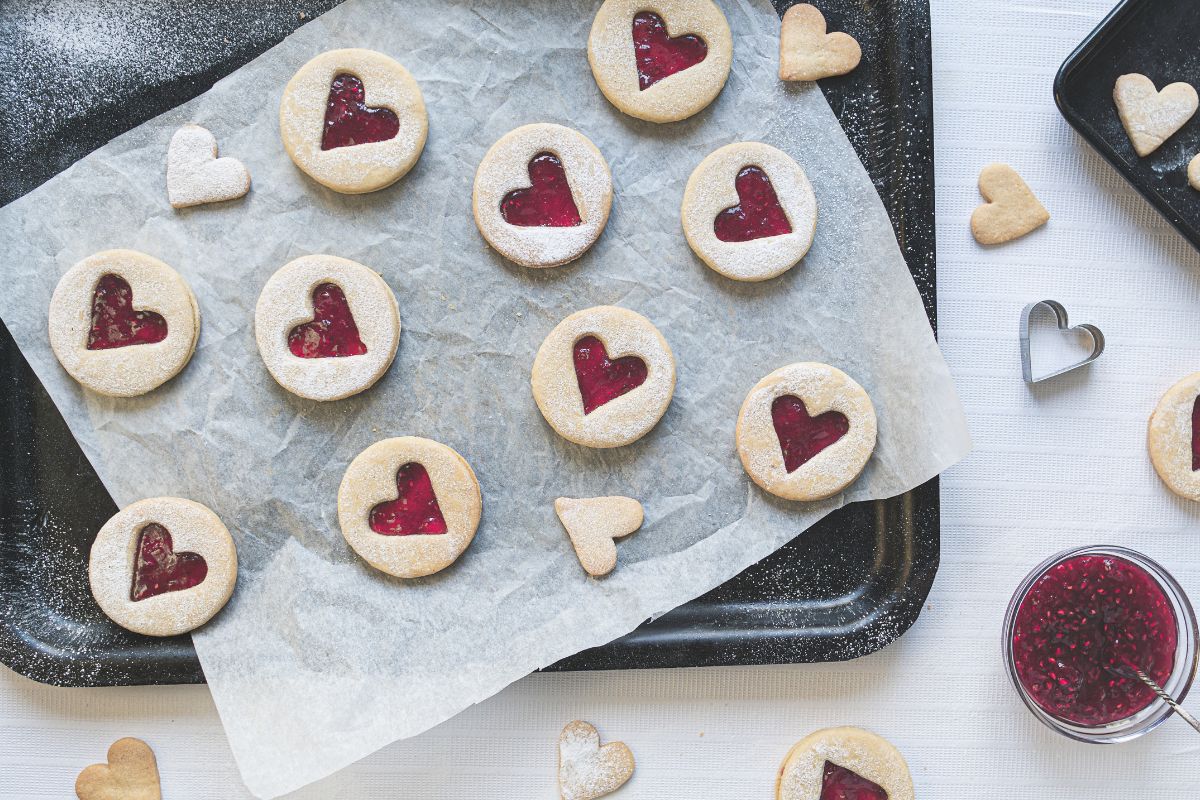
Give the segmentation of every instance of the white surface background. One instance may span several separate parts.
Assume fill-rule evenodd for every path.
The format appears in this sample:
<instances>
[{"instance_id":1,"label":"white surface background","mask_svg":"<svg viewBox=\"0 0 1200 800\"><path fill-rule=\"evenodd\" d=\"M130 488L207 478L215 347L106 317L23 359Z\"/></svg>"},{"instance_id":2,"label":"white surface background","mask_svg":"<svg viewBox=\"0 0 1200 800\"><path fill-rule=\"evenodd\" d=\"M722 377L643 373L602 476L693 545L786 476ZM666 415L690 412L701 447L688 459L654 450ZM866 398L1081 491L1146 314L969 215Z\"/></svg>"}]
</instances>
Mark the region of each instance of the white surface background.
<instances>
[{"instance_id":1,"label":"white surface background","mask_svg":"<svg viewBox=\"0 0 1200 800\"><path fill-rule=\"evenodd\" d=\"M817 727L860 724L891 738L907 756L922 800L1085 798L1092 800L1151 800L1195 796L1200 785L1200 738L1175 719L1138 743L1104 748L1073 743L1042 728L1018 701L1002 670L998 631L1008 597L1020 578L1040 559L1067 546L1104 542L1132 546L1163 562L1200 601L1200 508L1176 500L1159 484L1144 453L1145 420L1165 387L1200 366L1200 257L1059 118L1049 90L1058 64L1109 8L1108 0L1059 0L1042 4L933 0L941 338L972 423L977 451L943 478L943 566L924 615L907 635L883 652L850 664L532 676L419 739L398 743L296 797L368 800L387 798L554 798L555 738L564 722L581 717L630 744L639 762L635 779L615 797L704 800L771 798L776 768L790 744ZM0 667L0 799L70 798L75 775L122 735L143 737L156 749L167 800L246 798L205 687L65 690L39 686ZM1092 367L1031 390L1021 382L1015 325L1023 303L1045 297L1062 300L1077 321L1096 322L1109 337L1109 351ZM985 251L974 244L967 227L979 168L992 160L1006 160L1020 171L1054 216L1046 228L1017 243Z\"/></svg>"}]
</instances>

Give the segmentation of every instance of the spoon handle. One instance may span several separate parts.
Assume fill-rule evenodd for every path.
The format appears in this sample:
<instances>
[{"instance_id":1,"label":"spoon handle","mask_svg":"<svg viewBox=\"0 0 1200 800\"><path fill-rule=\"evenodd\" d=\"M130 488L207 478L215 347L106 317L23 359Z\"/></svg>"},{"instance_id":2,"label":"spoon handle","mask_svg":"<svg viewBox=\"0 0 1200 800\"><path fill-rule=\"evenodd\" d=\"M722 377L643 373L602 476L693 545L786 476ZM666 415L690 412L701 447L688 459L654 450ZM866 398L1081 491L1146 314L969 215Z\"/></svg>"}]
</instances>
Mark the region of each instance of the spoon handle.
<instances>
[{"instance_id":1,"label":"spoon handle","mask_svg":"<svg viewBox=\"0 0 1200 800\"><path fill-rule=\"evenodd\" d=\"M1135 669L1137 676L1159 697L1170 706L1177 715L1198 732L1200 732L1200 722L1188 712L1185 710L1151 678L1142 669Z\"/></svg>"}]
</instances>

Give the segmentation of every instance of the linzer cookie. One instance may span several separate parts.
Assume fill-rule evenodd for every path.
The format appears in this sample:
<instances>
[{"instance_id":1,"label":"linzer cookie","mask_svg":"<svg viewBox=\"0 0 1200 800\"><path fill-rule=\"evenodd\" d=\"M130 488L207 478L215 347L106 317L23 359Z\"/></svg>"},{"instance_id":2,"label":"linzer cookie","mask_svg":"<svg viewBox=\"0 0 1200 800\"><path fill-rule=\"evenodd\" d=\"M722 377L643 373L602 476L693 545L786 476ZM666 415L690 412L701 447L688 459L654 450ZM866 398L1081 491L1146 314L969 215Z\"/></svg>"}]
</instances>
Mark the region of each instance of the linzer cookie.
<instances>
[{"instance_id":1,"label":"linzer cookie","mask_svg":"<svg viewBox=\"0 0 1200 800\"><path fill-rule=\"evenodd\" d=\"M325 255L310 255L293 260L276 272L262 290L255 309L255 334L260 354L272 377L285 389L304 398L323 401L342 399L366 390L384 374L396 355L402 324L395 296L384 280L371 269L348 259Z\"/></svg>"},{"instance_id":2,"label":"linzer cookie","mask_svg":"<svg viewBox=\"0 0 1200 800\"><path fill-rule=\"evenodd\" d=\"M648 4L634 0L605 0L595 17L588 40L588 58L596 83L608 100L622 112L647 121L659 123L678 121L694 115L710 104L722 90L730 70L733 46L730 29L723 13L711 0L661 0Z\"/></svg>"},{"instance_id":3,"label":"linzer cookie","mask_svg":"<svg viewBox=\"0 0 1200 800\"><path fill-rule=\"evenodd\" d=\"M914 788L907 764L898 750L885 739L869 731L853 727L823 729L808 736L795 745L787 755L780 769L776 790L777 800L831 800L843 798L858 800L914 800Z\"/></svg>"},{"instance_id":4,"label":"linzer cookie","mask_svg":"<svg viewBox=\"0 0 1200 800\"><path fill-rule=\"evenodd\" d=\"M381 53L363 49L343 49L321 53L302 67L285 87L280 106L279 121L284 148L295 164L313 179L335 191L352 194L371 192L387 187L407 173L418 160L427 138L428 123L423 97L417 82L400 63Z\"/></svg>"},{"instance_id":5,"label":"linzer cookie","mask_svg":"<svg viewBox=\"0 0 1200 800\"><path fill-rule=\"evenodd\" d=\"M784 152L765 144L754 142L741 142L724 146L706 157L691 174L684 192L681 214L685 236L692 249L710 268L731 279L743 281L762 281L778 276L799 262L811 247L815 233L817 214L816 198L811 185L801 167Z\"/></svg>"},{"instance_id":6,"label":"linzer cookie","mask_svg":"<svg viewBox=\"0 0 1200 800\"><path fill-rule=\"evenodd\" d=\"M783 367L766 376L749 391L741 408L736 429L736 446L745 471L761 488L783 499L809 501L824 499L841 491L856 479L869 460L876 444L877 428L876 412L865 390L842 371L825 364L806 362Z\"/></svg>"},{"instance_id":7,"label":"linzer cookie","mask_svg":"<svg viewBox=\"0 0 1200 800\"><path fill-rule=\"evenodd\" d=\"M188 632L208 622L225 604L233 592L237 574L237 551L226 527L212 511L199 503L179 498L161 497L137 501L114 515L99 531L89 554L89 578L92 594L105 614L123 628L150 636L170 636Z\"/></svg>"},{"instance_id":8,"label":"linzer cookie","mask_svg":"<svg viewBox=\"0 0 1200 800\"><path fill-rule=\"evenodd\" d=\"M531 379L533 395L544 418L564 438L587 447L608 448L629 444L647 434L663 416L673 396L675 381L675 361L669 346L652 322L634 312L614 306L598 306L569 315L550 332L535 357Z\"/></svg>"},{"instance_id":9,"label":"linzer cookie","mask_svg":"<svg viewBox=\"0 0 1200 800\"><path fill-rule=\"evenodd\" d=\"M1184 378L1172 386L1160 399L1149 420L1147 443L1151 461L1158 475L1172 492L1189 500L1200 501L1200 372Z\"/></svg>"},{"instance_id":10,"label":"linzer cookie","mask_svg":"<svg viewBox=\"0 0 1200 800\"><path fill-rule=\"evenodd\" d=\"M48 314L50 346L61 365L82 386L101 394L119 397L142 395L158 387L181 371L195 351L200 329L200 313L189 285L175 270L149 255L130 250L108 250L93 255L75 264L60 280L52 296Z\"/></svg>"},{"instance_id":11,"label":"linzer cookie","mask_svg":"<svg viewBox=\"0 0 1200 800\"><path fill-rule=\"evenodd\" d=\"M501 137L485 154L476 172L472 197L473 211L477 226L489 245L510 260L527 267L552 267L577 259L597 240L607 223L614 190L607 162L592 142L579 132L561 125L541 123L522 126Z\"/></svg>"}]
</instances>

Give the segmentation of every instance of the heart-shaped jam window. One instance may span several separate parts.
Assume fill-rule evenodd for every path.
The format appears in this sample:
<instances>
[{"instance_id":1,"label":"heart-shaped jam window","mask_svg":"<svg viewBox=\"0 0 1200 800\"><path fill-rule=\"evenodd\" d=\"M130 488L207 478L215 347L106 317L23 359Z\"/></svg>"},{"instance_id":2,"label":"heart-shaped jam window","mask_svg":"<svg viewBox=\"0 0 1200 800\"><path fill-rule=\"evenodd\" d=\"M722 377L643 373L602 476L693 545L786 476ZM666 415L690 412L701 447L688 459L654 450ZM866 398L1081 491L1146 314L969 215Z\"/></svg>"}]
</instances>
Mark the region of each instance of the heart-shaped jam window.
<instances>
[{"instance_id":1,"label":"heart-shaped jam window","mask_svg":"<svg viewBox=\"0 0 1200 800\"><path fill-rule=\"evenodd\" d=\"M610 359L603 343L596 336L584 336L574 344L573 360L585 416L605 404L637 388L645 382L648 372L645 362L637 356L627 356L615 359Z\"/></svg>"},{"instance_id":2,"label":"heart-shaped jam window","mask_svg":"<svg viewBox=\"0 0 1200 800\"><path fill-rule=\"evenodd\" d=\"M721 211L714 220L714 231L717 238L724 242L742 242L791 233L792 228L766 172L757 166L747 166L738 173L735 180L735 187L739 200L738 204Z\"/></svg>"},{"instance_id":3,"label":"heart-shaped jam window","mask_svg":"<svg viewBox=\"0 0 1200 800\"><path fill-rule=\"evenodd\" d=\"M137 540L135 566L131 591L131 600L138 601L169 592L184 590L204 582L208 569L205 559L196 552L174 552L170 532L162 524L150 523L141 529Z\"/></svg>"},{"instance_id":4,"label":"heart-shaped jam window","mask_svg":"<svg viewBox=\"0 0 1200 800\"><path fill-rule=\"evenodd\" d=\"M671 38L664 22L659 16L651 12L645 11L637 14L633 19L632 32L640 90L644 90L667 77L702 62L707 54L707 45L703 39L693 34L686 34Z\"/></svg>"},{"instance_id":5,"label":"heart-shaped jam window","mask_svg":"<svg viewBox=\"0 0 1200 800\"><path fill-rule=\"evenodd\" d=\"M167 322L163 316L153 311L136 310L133 305L132 291L128 282L116 274L103 274L99 280L93 294L90 332L86 347L90 350L99 350L159 342L166 338L168 330Z\"/></svg>"},{"instance_id":6,"label":"heart-shaped jam window","mask_svg":"<svg viewBox=\"0 0 1200 800\"><path fill-rule=\"evenodd\" d=\"M394 536L446 534L448 528L441 511L429 476L425 468L419 463L409 462L399 468L396 475L397 499L378 504L371 509L369 516L369 526L373 531L382 535Z\"/></svg>"},{"instance_id":7,"label":"heart-shaped jam window","mask_svg":"<svg viewBox=\"0 0 1200 800\"><path fill-rule=\"evenodd\" d=\"M395 112L386 107L368 107L365 103L365 89L362 81L352 74L338 74L332 82L327 103L321 149L326 150L389 140L395 138L399 131L399 121Z\"/></svg>"},{"instance_id":8,"label":"heart-shaped jam window","mask_svg":"<svg viewBox=\"0 0 1200 800\"><path fill-rule=\"evenodd\" d=\"M887 792L877 784L852 771L830 762L825 761L823 779L820 800L888 800Z\"/></svg>"},{"instance_id":9,"label":"heart-shaped jam window","mask_svg":"<svg viewBox=\"0 0 1200 800\"><path fill-rule=\"evenodd\" d=\"M528 163L528 172L532 186L508 192L502 200L500 208L502 216L507 223L523 227L575 227L582 223L563 165L557 156L549 152L540 152Z\"/></svg>"},{"instance_id":10,"label":"heart-shaped jam window","mask_svg":"<svg viewBox=\"0 0 1200 800\"><path fill-rule=\"evenodd\" d=\"M802 399L791 395L784 395L775 399L772 405L772 420L781 448L787 473L791 473L843 437L849 429L848 419L839 412L830 410L815 417L810 416Z\"/></svg>"},{"instance_id":11,"label":"heart-shaped jam window","mask_svg":"<svg viewBox=\"0 0 1200 800\"><path fill-rule=\"evenodd\" d=\"M357 327L342 289L334 283L322 283L315 287L312 298L315 319L292 328L288 336L289 351L294 355L301 358L345 357L366 354L367 348L360 338Z\"/></svg>"},{"instance_id":12,"label":"heart-shaped jam window","mask_svg":"<svg viewBox=\"0 0 1200 800\"><path fill-rule=\"evenodd\" d=\"M1191 419L1192 423L1191 436L1192 460L1192 468L1193 472L1200 470L1200 396L1198 396L1194 402Z\"/></svg>"}]
</instances>

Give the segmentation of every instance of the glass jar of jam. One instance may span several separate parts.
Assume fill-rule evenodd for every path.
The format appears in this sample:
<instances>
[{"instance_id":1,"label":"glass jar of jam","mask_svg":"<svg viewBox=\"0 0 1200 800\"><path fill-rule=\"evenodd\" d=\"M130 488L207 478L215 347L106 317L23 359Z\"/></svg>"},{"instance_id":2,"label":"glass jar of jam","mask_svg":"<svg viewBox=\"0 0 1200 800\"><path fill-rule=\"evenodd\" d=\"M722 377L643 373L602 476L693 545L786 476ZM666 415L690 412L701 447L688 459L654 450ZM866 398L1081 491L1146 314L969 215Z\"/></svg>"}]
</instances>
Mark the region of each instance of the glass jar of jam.
<instances>
[{"instance_id":1,"label":"glass jar of jam","mask_svg":"<svg viewBox=\"0 0 1200 800\"><path fill-rule=\"evenodd\" d=\"M1114 743L1133 739L1157 727L1173 712L1136 676L1136 669L1142 670L1179 701L1187 694L1197 670L1198 644L1197 620L1191 604L1178 583L1161 566L1139 553L1116 546L1093 546L1065 551L1043 562L1022 581L1009 605L1004 624L1003 655L1011 680L1024 703L1042 723L1071 738L1091 743Z\"/></svg>"}]
</instances>

